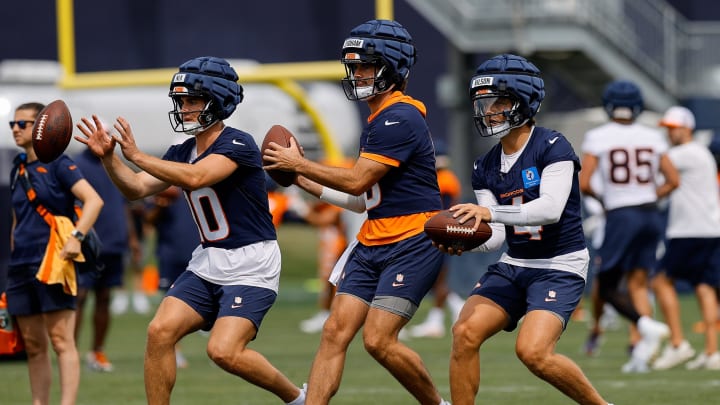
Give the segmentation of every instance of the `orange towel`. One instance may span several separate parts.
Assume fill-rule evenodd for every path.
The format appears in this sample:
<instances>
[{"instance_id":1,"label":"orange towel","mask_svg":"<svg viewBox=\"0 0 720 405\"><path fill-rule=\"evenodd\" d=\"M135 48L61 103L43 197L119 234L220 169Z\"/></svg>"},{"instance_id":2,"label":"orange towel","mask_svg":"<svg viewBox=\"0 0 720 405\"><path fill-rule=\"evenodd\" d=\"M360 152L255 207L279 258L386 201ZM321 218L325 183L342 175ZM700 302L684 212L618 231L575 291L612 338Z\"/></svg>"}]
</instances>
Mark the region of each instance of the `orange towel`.
<instances>
[{"instance_id":1,"label":"orange towel","mask_svg":"<svg viewBox=\"0 0 720 405\"><path fill-rule=\"evenodd\" d=\"M51 229L50 236L43 260L36 276L37 279L46 284L62 284L65 293L75 296L77 295L77 283L75 267L73 261L63 259L59 256L65 242L69 237L75 226L71 220L67 217L61 216L54 216L54 220L51 224ZM75 261L84 263L85 259L81 252L75 260Z\"/></svg>"}]
</instances>

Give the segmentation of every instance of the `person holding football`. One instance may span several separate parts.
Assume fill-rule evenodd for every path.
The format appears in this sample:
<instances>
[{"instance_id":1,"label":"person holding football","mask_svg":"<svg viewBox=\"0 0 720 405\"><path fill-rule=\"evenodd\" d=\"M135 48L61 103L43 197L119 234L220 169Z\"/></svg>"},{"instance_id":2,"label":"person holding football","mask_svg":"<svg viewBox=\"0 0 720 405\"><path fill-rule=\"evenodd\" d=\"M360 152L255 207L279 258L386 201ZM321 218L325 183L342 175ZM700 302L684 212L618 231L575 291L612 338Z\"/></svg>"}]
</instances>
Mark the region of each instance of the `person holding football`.
<instances>
[{"instance_id":1,"label":"person holding football","mask_svg":"<svg viewBox=\"0 0 720 405\"><path fill-rule=\"evenodd\" d=\"M128 199L134 200L159 193L174 185L181 187L196 221L201 243L194 251L187 267L168 290L148 328L144 367L146 396L149 404L168 404L176 378L175 344L184 336L200 329L211 330L207 346L207 354L222 369L274 394L288 404L299 405L304 404L304 393L259 353L246 347L256 337L262 321L276 299L280 279L281 257L269 208L260 151L250 134L224 125L223 121L233 113L244 96L236 73L226 60L214 57L198 57L183 63L171 80L169 95L175 107L169 114L174 131L194 136L180 144L171 146L161 160L138 149L130 124L121 116L114 125L115 132L111 135L94 114L91 120L84 117L78 127L84 136L75 139L87 145L100 159L114 183ZM116 144L120 145L123 156L142 170L135 172L113 151Z\"/></svg>"},{"instance_id":2,"label":"person holding football","mask_svg":"<svg viewBox=\"0 0 720 405\"><path fill-rule=\"evenodd\" d=\"M435 282L442 262L442 253L433 248L423 229L424 222L441 208L431 135L425 119L426 111L424 104L405 94L410 70L416 59L416 51L409 32L398 22L389 20L370 20L354 28L342 46L342 60L348 76L341 81L348 99L366 102L370 110L368 122L360 137L360 154L351 168L328 166L305 159L293 139L288 149L271 142L263 157L269 163L266 169L293 171L298 174L296 184L324 201L358 212L367 211L368 218L363 224L343 266L338 266L337 289L329 317L324 324L320 344L311 369L308 384L307 403L326 405L339 388L348 346L362 327L365 349L402 384L418 403L425 405L445 404L419 355L398 340L398 334L415 313L422 299Z\"/></svg>"},{"instance_id":3,"label":"person holding football","mask_svg":"<svg viewBox=\"0 0 720 405\"><path fill-rule=\"evenodd\" d=\"M453 328L453 339L450 363L451 402L455 405L474 405L480 382L480 348L484 342L502 330L513 331L520 324L515 347L516 354L529 370L579 404L608 405L580 369L571 359L555 352L556 345L583 293L587 276L589 257L582 228L578 179L580 163L570 143L561 133L535 125L535 116L545 95L544 83L536 66L521 56L503 53L480 64L470 82L470 95L476 128L481 136L499 139L499 143L473 163L472 184L478 204L464 203L450 208L460 223L475 218L477 230L481 221L489 223L493 231L489 240L473 250L482 252L499 249L506 240L508 248L496 264L491 265L472 290ZM440 250L453 254L464 253L438 244Z\"/></svg>"}]
</instances>

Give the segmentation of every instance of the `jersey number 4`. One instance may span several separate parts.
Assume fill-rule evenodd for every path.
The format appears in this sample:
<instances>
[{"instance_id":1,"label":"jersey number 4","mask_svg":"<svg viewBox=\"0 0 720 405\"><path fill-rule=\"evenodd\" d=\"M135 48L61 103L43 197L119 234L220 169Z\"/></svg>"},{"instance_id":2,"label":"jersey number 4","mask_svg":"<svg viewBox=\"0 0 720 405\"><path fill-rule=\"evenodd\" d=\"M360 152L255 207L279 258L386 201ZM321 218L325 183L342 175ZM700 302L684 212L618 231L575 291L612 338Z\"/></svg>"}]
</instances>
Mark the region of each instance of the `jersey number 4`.
<instances>
[{"instance_id":1,"label":"jersey number 4","mask_svg":"<svg viewBox=\"0 0 720 405\"><path fill-rule=\"evenodd\" d=\"M541 240L542 236L543 226L531 226L527 225L525 226L515 225L513 227L515 235L529 235L529 240ZM512 199L513 205L520 206L523 202L523 196L519 196Z\"/></svg>"}]
</instances>

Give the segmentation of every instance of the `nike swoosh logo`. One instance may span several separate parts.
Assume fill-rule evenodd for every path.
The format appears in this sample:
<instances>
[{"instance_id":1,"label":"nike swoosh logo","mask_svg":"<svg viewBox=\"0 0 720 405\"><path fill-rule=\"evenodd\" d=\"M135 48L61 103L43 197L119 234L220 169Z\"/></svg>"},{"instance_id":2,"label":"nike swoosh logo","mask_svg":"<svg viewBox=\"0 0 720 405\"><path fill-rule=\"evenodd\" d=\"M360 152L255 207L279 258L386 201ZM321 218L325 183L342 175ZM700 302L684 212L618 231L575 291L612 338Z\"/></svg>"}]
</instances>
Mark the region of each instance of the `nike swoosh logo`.
<instances>
[{"instance_id":1,"label":"nike swoosh logo","mask_svg":"<svg viewBox=\"0 0 720 405\"><path fill-rule=\"evenodd\" d=\"M560 138L557 136L552 139L548 141L551 144L553 144Z\"/></svg>"},{"instance_id":2,"label":"nike swoosh logo","mask_svg":"<svg viewBox=\"0 0 720 405\"><path fill-rule=\"evenodd\" d=\"M477 162L474 162L473 164L473 168L475 171L478 167Z\"/></svg>"},{"instance_id":3,"label":"nike swoosh logo","mask_svg":"<svg viewBox=\"0 0 720 405\"><path fill-rule=\"evenodd\" d=\"M237 140L233 139L232 142L233 144L242 146L246 146L245 144Z\"/></svg>"},{"instance_id":4,"label":"nike swoosh logo","mask_svg":"<svg viewBox=\"0 0 720 405\"><path fill-rule=\"evenodd\" d=\"M394 282L392 284L393 287L397 287L405 285L403 284L405 283L400 283Z\"/></svg>"},{"instance_id":5,"label":"nike swoosh logo","mask_svg":"<svg viewBox=\"0 0 720 405\"><path fill-rule=\"evenodd\" d=\"M392 121L386 120L385 122L385 126L389 126L401 123L398 121Z\"/></svg>"},{"instance_id":6,"label":"nike swoosh logo","mask_svg":"<svg viewBox=\"0 0 720 405\"><path fill-rule=\"evenodd\" d=\"M233 304L231 305L231 309L234 309L242 307L242 304L237 305Z\"/></svg>"}]
</instances>

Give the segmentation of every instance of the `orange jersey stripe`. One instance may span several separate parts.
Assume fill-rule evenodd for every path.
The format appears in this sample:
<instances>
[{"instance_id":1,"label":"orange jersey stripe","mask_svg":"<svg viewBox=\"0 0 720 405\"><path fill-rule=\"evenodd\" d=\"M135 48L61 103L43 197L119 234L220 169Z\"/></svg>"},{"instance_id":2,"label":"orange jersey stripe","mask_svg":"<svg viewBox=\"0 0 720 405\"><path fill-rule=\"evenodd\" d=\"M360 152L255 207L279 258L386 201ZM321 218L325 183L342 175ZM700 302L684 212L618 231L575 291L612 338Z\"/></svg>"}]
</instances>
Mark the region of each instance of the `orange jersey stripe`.
<instances>
[{"instance_id":1,"label":"orange jersey stripe","mask_svg":"<svg viewBox=\"0 0 720 405\"><path fill-rule=\"evenodd\" d=\"M424 231L424 223L438 211L432 211L396 217L373 219L369 219L364 222L358 234L358 241L367 246L385 245L403 240L419 234Z\"/></svg>"},{"instance_id":2,"label":"orange jersey stripe","mask_svg":"<svg viewBox=\"0 0 720 405\"><path fill-rule=\"evenodd\" d=\"M377 154L369 153L361 153L360 156L361 157L381 163L394 167L400 167L400 161Z\"/></svg>"}]
</instances>

